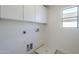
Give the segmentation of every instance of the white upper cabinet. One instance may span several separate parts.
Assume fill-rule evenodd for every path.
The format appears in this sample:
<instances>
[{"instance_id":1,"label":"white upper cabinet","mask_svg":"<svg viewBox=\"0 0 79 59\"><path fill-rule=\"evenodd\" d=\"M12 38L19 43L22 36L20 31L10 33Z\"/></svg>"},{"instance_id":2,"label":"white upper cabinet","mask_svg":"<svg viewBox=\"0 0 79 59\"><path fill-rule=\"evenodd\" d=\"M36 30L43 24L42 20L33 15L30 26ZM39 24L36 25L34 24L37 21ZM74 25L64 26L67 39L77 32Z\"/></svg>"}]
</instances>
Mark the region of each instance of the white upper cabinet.
<instances>
[{"instance_id":1,"label":"white upper cabinet","mask_svg":"<svg viewBox=\"0 0 79 59\"><path fill-rule=\"evenodd\" d=\"M41 5L25 5L24 8L24 20L27 21L35 22L42 23L47 23L47 14L46 7L45 7Z\"/></svg>"},{"instance_id":2,"label":"white upper cabinet","mask_svg":"<svg viewBox=\"0 0 79 59\"><path fill-rule=\"evenodd\" d=\"M37 5L36 8L36 22L45 23L47 23L47 11L46 7L45 7L41 5Z\"/></svg>"},{"instance_id":3,"label":"white upper cabinet","mask_svg":"<svg viewBox=\"0 0 79 59\"><path fill-rule=\"evenodd\" d=\"M23 5L25 6L19 5L1 5L1 14L0 12L1 16L0 18L14 20L22 20L32 22L45 23L47 23L47 11L46 7L45 7L41 5Z\"/></svg>"},{"instance_id":4,"label":"white upper cabinet","mask_svg":"<svg viewBox=\"0 0 79 59\"><path fill-rule=\"evenodd\" d=\"M23 20L23 6L19 5L2 5L1 8L1 18L14 20Z\"/></svg>"},{"instance_id":5,"label":"white upper cabinet","mask_svg":"<svg viewBox=\"0 0 79 59\"><path fill-rule=\"evenodd\" d=\"M24 5L24 20L27 21L35 22L35 6L33 5Z\"/></svg>"}]
</instances>

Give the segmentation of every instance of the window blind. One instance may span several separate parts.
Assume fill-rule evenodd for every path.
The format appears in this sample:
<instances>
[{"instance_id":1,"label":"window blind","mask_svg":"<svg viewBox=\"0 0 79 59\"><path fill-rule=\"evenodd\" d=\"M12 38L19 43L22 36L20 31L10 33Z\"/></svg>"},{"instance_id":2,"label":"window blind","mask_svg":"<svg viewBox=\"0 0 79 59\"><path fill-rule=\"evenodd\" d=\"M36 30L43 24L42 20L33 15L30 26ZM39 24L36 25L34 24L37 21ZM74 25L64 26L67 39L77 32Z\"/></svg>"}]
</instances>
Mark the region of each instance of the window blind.
<instances>
[{"instance_id":1,"label":"window blind","mask_svg":"<svg viewBox=\"0 0 79 59\"><path fill-rule=\"evenodd\" d=\"M64 9L63 12L63 27L77 27L77 12L78 8L77 7L73 7L73 8Z\"/></svg>"}]
</instances>

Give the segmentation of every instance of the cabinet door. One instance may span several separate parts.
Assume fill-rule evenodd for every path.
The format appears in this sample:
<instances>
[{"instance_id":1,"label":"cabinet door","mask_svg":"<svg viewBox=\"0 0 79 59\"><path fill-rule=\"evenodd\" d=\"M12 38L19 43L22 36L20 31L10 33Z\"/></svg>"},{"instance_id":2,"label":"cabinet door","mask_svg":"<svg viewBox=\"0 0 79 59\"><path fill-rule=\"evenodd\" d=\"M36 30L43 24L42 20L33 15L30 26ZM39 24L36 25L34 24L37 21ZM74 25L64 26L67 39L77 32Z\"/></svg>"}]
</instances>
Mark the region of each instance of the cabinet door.
<instances>
[{"instance_id":1,"label":"cabinet door","mask_svg":"<svg viewBox=\"0 0 79 59\"><path fill-rule=\"evenodd\" d=\"M33 5L24 5L24 20L27 21L35 22L35 6Z\"/></svg>"},{"instance_id":2,"label":"cabinet door","mask_svg":"<svg viewBox=\"0 0 79 59\"><path fill-rule=\"evenodd\" d=\"M41 5L37 5L36 8L36 22L45 23L47 22L47 12L46 7L45 7Z\"/></svg>"},{"instance_id":3,"label":"cabinet door","mask_svg":"<svg viewBox=\"0 0 79 59\"><path fill-rule=\"evenodd\" d=\"M1 18L7 19L18 20L22 20L23 18L23 6L17 5L2 5L1 8Z\"/></svg>"}]
</instances>

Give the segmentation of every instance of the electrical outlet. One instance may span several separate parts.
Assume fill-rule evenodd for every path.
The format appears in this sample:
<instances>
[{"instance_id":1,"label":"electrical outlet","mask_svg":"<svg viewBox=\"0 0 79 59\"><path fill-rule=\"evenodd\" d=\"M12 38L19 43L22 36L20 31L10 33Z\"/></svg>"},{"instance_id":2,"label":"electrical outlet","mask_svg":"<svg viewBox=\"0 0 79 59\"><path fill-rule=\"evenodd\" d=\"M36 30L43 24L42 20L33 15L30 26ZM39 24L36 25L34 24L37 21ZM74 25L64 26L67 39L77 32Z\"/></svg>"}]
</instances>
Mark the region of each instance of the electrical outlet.
<instances>
[{"instance_id":1,"label":"electrical outlet","mask_svg":"<svg viewBox=\"0 0 79 59\"><path fill-rule=\"evenodd\" d=\"M27 51L30 51L30 46L31 45L27 44Z\"/></svg>"},{"instance_id":2,"label":"electrical outlet","mask_svg":"<svg viewBox=\"0 0 79 59\"><path fill-rule=\"evenodd\" d=\"M30 49L33 49L33 43L30 43Z\"/></svg>"},{"instance_id":3,"label":"electrical outlet","mask_svg":"<svg viewBox=\"0 0 79 59\"><path fill-rule=\"evenodd\" d=\"M27 47L26 46L27 51L29 51L33 49L33 43L28 44L26 45Z\"/></svg>"}]
</instances>

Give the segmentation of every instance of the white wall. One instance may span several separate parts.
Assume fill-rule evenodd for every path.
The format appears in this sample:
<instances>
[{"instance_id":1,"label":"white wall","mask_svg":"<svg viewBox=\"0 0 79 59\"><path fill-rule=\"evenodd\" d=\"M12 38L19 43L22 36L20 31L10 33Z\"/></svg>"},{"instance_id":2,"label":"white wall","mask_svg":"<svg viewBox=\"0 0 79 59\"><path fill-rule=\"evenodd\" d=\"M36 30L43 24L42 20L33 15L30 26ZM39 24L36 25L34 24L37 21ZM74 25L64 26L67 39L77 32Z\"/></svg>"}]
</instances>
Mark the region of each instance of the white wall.
<instances>
[{"instance_id":1,"label":"white wall","mask_svg":"<svg viewBox=\"0 0 79 59\"><path fill-rule=\"evenodd\" d=\"M47 42L49 46L50 47L54 50L57 49L65 53L79 53L79 29L77 28L63 28L62 25L62 18L61 20L62 10L63 8L67 6L63 6L59 5L61 6L49 6L48 9L48 18L49 16L48 21L47 29L48 33L48 38Z\"/></svg>"},{"instance_id":2,"label":"white wall","mask_svg":"<svg viewBox=\"0 0 79 59\"><path fill-rule=\"evenodd\" d=\"M11 21L5 20L7 21L3 20L0 20L0 53L27 53L26 50L26 45L29 43L33 43L34 49L38 47L42 44L44 43L44 37L43 34L44 36L45 26L47 26L43 24L31 23L17 21ZM35 31L38 27L40 30L39 32L35 32ZM24 34L22 33L23 29L24 30L28 33Z\"/></svg>"}]
</instances>

